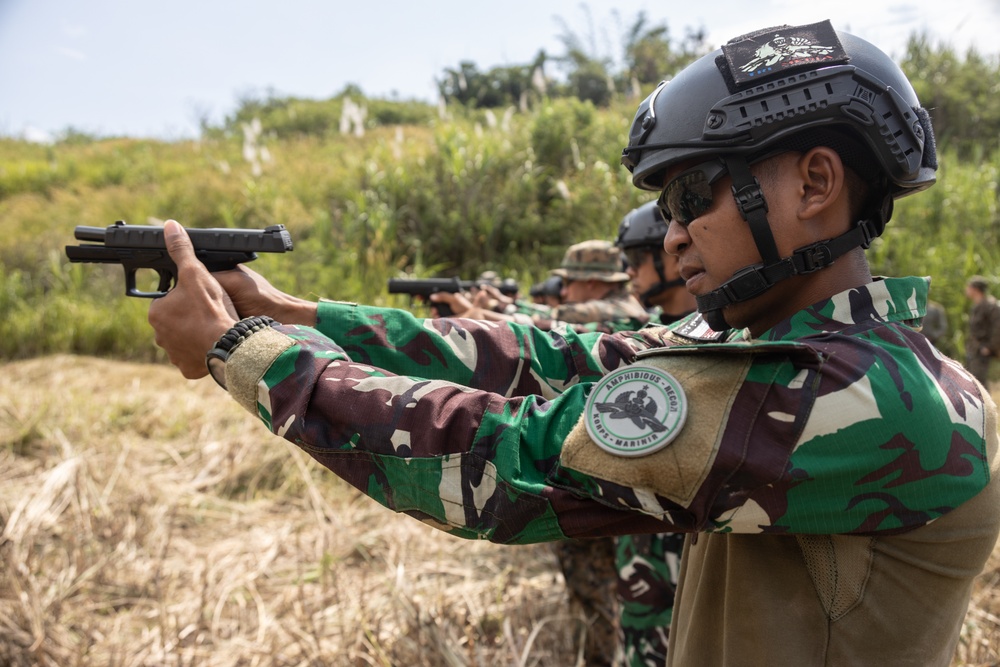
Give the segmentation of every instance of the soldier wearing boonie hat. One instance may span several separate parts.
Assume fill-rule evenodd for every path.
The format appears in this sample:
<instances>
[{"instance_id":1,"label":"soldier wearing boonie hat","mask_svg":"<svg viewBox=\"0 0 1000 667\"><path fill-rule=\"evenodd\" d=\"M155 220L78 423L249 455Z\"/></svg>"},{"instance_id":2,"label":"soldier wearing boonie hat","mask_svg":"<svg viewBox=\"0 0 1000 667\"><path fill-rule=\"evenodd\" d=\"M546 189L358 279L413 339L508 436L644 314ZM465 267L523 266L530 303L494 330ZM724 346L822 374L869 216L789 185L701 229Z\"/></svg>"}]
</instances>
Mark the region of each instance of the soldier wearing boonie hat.
<instances>
[{"instance_id":1,"label":"soldier wearing boonie hat","mask_svg":"<svg viewBox=\"0 0 1000 667\"><path fill-rule=\"evenodd\" d=\"M649 316L638 300L630 293L628 286L629 276L623 270L620 250L609 240L588 240L568 247L559 268L552 270L550 274L562 278L562 304L552 309L548 317L533 316L530 323L547 330L561 323L573 325L597 323L624 323L621 328L636 329L648 322Z\"/></svg>"},{"instance_id":2,"label":"soldier wearing boonie hat","mask_svg":"<svg viewBox=\"0 0 1000 667\"><path fill-rule=\"evenodd\" d=\"M628 289L629 275L622 270L621 250L608 240L589 240L569 246L559 267L550 273L563 279L563 304L551 310L551 320L534 316L533 325L548 329L554 321L580 325L631 321L641 326L649 319L646 311ZM584 659L587 664L611 664L616 650L618 605L615 595L617 575L614 559L614 541L610 537L553 542L553 548L565 581L571 610L590 620L584 648Z\"/></svg>"}]
</instances>

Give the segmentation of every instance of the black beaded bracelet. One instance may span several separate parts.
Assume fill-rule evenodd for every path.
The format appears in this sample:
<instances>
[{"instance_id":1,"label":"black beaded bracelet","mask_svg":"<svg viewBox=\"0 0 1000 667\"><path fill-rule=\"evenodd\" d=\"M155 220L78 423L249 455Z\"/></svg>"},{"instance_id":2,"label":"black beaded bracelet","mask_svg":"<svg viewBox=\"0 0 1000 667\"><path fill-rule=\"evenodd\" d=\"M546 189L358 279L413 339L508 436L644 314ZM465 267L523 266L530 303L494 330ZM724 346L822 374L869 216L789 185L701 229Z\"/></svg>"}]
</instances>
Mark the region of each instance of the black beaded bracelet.
<instances>
[{"instance_id":1,"label":"black beaded bracelet","mask_svg":"<svg viewBox=\"0 0 1000 667\"><path fill-rule=\"evenodd\" d=\"M265 316L256 316L242 319L224 334L220 338L206 356L206 365L210 374L220 386L226 389L225 374L225 364L232 352L250 336L254 333L279 324L269 317Z\"/></svg>"},{"instance_id":2,"label":"black beaded bracelet","mask_svg":"<svg viewBox=\"0 0 1000 667\"><path fill-rule=\"evenodd\" d=\"M255 316L242 319L238 322L221 337L215 345L215 348L224 352L231 352L248 337L253 333L260 331L277 323L271 318L267 316Z\"/></svg>"}]
</instances>

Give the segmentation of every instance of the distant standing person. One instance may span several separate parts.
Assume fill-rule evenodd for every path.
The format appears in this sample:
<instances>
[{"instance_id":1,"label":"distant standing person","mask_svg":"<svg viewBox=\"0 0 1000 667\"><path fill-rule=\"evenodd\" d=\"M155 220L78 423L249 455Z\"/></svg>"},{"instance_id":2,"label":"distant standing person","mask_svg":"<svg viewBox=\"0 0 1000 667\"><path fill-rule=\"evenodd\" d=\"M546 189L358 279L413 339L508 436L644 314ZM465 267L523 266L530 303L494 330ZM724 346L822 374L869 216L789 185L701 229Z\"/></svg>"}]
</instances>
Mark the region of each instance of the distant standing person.
<instances>
[{"instance_id":1,"label":"distant standing person","mask_svg":"<svg viewBox=\"0 0 1000 667\"><path fill-rule=\"evenodd\" d=\"M988 386L988 381L990 360L1000 354L1000 308L995 297L989 294L989 283L983 276L974 276L967 281L965 292L973 305L969 315L968 334L966 341L966 367L984 386Z\"/></svg>"},{"instance_id":2,"label":"distant standing person","mask_svg":"<svg viewBox=\"0 0 1000 667\"><path fill-rule=\"evenodd\" d=\"M948 330L948 324L946 312L942 304L935 301L928 301L927 306L926 314L923 320L921 332L940 350L944 342L944 337Z\"/></svg>"}]
</instances>

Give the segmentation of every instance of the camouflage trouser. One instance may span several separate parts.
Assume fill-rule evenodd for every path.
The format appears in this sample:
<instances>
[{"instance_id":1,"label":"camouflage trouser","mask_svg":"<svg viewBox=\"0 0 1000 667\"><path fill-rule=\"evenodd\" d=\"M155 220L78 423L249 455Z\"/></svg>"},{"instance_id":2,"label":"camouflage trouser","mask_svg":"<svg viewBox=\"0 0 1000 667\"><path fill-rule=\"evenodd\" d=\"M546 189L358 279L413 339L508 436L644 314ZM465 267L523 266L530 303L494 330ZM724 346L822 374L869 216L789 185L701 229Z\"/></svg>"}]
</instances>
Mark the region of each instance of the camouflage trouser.
<instances>
[{"instance_id":1,"label":"camouflage trouser","mask_svg":"<svg viewBox=\"0 0 1000 667\"><path fill-rule=\"evenodd\" d=\"M616 560L620 609L620 632L625 655L625 664L629 667L660 667L666 663L668 637L680 560L684 539L682 534L660 534L621 536L617 541Z\"/></svg>"},{"instance_id":2,"label":"camouflage trouser","mask_svg":"<svg viewBox=\"0 0 1000 667\"><path fill-rule=\"evenodd\" d=\"M584 648L584 657L586 666L610 666L614 664L618 639L617 620L618 614L616 598L615 542L612 537L561 541L552 544L565 580L571 613L583 617L587 623L587 631Z\"/></svg>"},{"instance_id":3,"label":"camouflage trouser","mask_svg":"<svg viewBox=\"0 0 1000 667\"><path fill-rule=\"evenodd\" d=\"M670 624L684 535L667 533L567 541L553 543L566 583L571 611L584 617L589 622L584 651L586 665L626 665L630 667L660 667L665 665Z\"/></svg>"}]
</instances>

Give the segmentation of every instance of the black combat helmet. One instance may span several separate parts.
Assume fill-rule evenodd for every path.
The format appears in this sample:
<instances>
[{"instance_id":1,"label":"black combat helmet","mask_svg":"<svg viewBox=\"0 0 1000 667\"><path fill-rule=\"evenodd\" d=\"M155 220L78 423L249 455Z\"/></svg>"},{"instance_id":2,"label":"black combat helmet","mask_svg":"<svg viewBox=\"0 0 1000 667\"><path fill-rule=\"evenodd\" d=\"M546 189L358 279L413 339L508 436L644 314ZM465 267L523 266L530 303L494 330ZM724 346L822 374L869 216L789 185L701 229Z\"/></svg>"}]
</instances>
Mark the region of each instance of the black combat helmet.
<instances>
[{"instance_id":1,"label":"black combat helmet","mask_svg":"<svg viewBox=\"0 0 1000 667\"><path fill-rule=\"evenodd\" d=\"M648 246L662 248L668 225L655 200L642 205L626 214L619 225L618 234L615 245L623 250L631 248Z\"/></svg>"},{"instance_id":2,"label":"black combat helmet","mask_svg":"<svg viewBox=\"0 0 1000 667\"><path fill-rule=\"evenodd\" d=\"M629 251L648 251L652 256L659 281L637 297L647 309L652 307L652 299L670 289L684 285L685 281L679 277L671 281L666 278L662 252L664 241L669 225L655 200L642 205L626 214L620 223L615 245L627 255Z\"/></svg>"},{"instance_id":3,"label":"black combat helmet","mask_svg":"<svg viewBox=\"0 0 1000 667\"><path fill-rule=\"evenodd\" d=\"M529 294L531 298L544 297L560 297L563 284L562 278L558 276L550 276L545 280L534 284L530 287Z\"/></svg>"},{"instance_id":4,"label":"black combat helmet","mask_svg":"<svg viewBox=\"0 0 1000 667\"><path fill-rule=\"evenodd\" d=\"M711 202L711 179L727 173L733 178L733 196L751 231L764 262L742 270L716 291L698 298L698 307L714 329L726 327L720 311L725 305L754 298L782 279L823 268L853 247L866 247L881 233L892 212L892 199L932 186L937 165L931 122L904 74L885 53L861 38L834 30L828 21L805 26L780 26L741 36L688 66L671 81L662 83L638 108L622 158L637 188L663 190L665 172L677 163L717 159L717 166L699 174ZM766 219L767 205L747 165L785 150L806 151L820 145L832 147L869 187L869 200L862 206L857 226L843 236L800 249L787 258L779 257ZM660 202L668 219L700 210L697 187L686 187L683 192L663 193Z\"/></svg>"}]
</instances>

